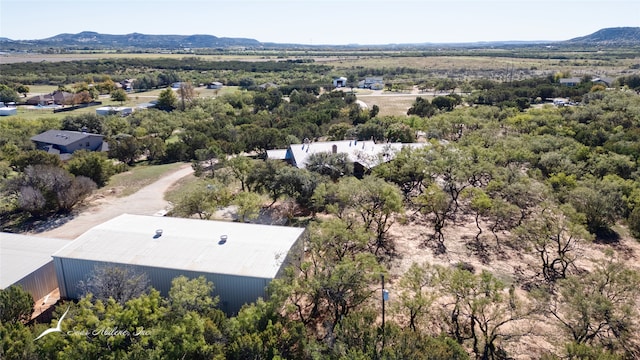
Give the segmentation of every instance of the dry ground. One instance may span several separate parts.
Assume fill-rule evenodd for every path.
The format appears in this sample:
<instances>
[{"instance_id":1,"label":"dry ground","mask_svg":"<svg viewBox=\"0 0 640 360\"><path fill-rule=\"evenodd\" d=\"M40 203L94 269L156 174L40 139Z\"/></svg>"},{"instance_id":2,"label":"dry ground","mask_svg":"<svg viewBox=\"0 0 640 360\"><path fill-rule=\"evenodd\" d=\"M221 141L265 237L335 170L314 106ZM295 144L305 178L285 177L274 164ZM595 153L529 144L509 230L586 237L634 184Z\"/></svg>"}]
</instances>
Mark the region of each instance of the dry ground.
<instances>
[{"instance_id":1,"label":"dry ground","mask_svg":"<svg viewBox=\"0 0 640 360\"><path fill-rule=\"evenodd\" d=\"M474 242L477 231L472 215L461 215L456 222L448 222L444 230L447 252L443 255L436 255L429 243L433 230L431 223L417 218L411 219L405 224L395 223L390 230L390 236L395 242L398 257L390 264L390 280L387 287L390 293L390 308L398 299L396 284L401 276L413 263L452 266L463 262L472 265L477 273L486 269L508 285L523 278L528 279L533 277L540 266L536 258L530 253L515 250L505 245L510 234L500 233L501 246L498 252L495 238L485 224L481 224L483 231L481 238L488 247L489 261L484 261L467 245ZM557 346L562 346L564 340L560 330L552 319L539 318L534 324L534 334L506 345L507 352L516 359L537 359L546 351L559 351ZM617 258L623 259L629 265L640 269L638 259L640 255L640 243L620 229L623 233L619 243L615 245L592 243L582 245L579 250L578 268L587 269L592 267L591 259L603 259L606 249L614 249ZM524 295L524 291L518 290Z\"/></svg>"}]
</instances>

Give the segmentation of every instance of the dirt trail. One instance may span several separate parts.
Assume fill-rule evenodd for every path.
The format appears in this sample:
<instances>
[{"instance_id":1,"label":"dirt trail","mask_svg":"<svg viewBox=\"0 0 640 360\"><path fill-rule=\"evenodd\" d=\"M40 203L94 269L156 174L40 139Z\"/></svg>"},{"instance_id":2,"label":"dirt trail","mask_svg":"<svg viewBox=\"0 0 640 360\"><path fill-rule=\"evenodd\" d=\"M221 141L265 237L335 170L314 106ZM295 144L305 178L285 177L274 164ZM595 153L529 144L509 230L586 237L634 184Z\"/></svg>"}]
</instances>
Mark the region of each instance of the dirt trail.
<instances>
[{"instance_id":1,"label":"dirt trail","mask_svg":"<svg viewBox=\"0 0 640 360\"><path fill-rule=\"evenodd\" d=\"M160 214L168 208L169 204L164 198L164 193L175 183L180 179L193 173L193 170L189 164L185 164L176 171L169 173L153 183L126 197L110 199L103 203L89 207L60 226L48 231L35 234L37 236L65 239L74 239L91 228L124 213L140 215L151 215Z\"/></svg>"}]
</instances>

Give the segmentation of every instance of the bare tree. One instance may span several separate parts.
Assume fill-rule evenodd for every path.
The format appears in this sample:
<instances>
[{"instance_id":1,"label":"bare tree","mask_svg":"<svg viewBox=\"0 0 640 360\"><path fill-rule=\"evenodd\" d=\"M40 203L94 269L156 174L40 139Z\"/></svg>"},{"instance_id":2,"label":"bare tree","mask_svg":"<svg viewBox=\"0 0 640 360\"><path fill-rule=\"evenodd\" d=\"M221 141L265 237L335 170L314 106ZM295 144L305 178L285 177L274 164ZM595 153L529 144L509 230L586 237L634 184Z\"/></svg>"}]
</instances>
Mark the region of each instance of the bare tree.
<instances>
[{"instance_id":1,"label":"bare tree","mask_svg":"<svg viewBox=\"0 0 640 360\"><path fill-rule=\"evenodd\" d=\"M97 265L85 281L81 281L78 286L85 295L92 293L95 299L105 301L112 297L117 302L123 305L129 300L140 296L148 292L150 288L147 275L127 266L113 266Z\"/></svg>"}]
</instances>

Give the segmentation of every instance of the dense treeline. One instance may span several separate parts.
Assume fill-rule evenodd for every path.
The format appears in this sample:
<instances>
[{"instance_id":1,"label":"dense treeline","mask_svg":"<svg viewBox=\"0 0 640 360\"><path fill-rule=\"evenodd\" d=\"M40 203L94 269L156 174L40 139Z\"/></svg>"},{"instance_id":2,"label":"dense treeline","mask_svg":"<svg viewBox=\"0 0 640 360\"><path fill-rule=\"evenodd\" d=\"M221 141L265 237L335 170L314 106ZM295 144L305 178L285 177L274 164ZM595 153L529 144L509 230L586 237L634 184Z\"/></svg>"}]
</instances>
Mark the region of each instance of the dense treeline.
<instances>
[{"instance_id":1,"label":"dense treeline","mask_svg":"<svg viewBox=\"0 0 640 360\"><path fill-rule=\"evenodd\" d=\"M218 74L233 73L277 73L288 72L311 73L326 73L331 69L327 66L295 61L263 61L257 62L235 61L207 61L194 57L187 57L182 59L166 58L153 58L107 59L61 62L52 62L5 64L0 65L0 71L3 75L2 83L45 84L67 84L83 81L91 76L97 82L105 75L109 75L118 81L128 78L133 78L149 72L170 73L174 72L185 73L197 73L208 71Z\"/></svg>"}]
</instances>

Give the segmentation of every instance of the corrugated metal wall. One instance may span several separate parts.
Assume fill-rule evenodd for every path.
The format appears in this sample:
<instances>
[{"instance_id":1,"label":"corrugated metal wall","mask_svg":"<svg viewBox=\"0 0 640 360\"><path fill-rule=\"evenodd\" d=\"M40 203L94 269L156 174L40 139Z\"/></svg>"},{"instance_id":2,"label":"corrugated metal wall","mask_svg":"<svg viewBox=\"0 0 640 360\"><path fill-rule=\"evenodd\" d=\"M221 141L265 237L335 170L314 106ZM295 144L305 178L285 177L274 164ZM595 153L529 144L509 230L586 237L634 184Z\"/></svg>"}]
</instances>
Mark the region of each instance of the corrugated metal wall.
<instances>
[{"instance_id":1,"label":"corrugated metal wall","mask_svg":"<svg viewBox=\"0 0 640 360\"><path fill-rule=\"evenodd\" d=\"M229 315L236 314L244 304L254 302L260 297L266 298L266 287L272 279L237 276L235 275L204 273L192 271L122 264L106 263L87 260L60 258L54 257L54 262L58 279L61 297L65 298L78 299L82 294L78 287L78 283L85 280L93 270L95 266L113 265L130 267L137 271L146 273L149 278L151 286L161 292L162 296L167 296L173 279L181 275L190 278L196 278L202 275L214 284L215 289L213 295L220 297L219 308Z\"/></svg>"},{"instance_id":2,"label":"corrugated metal wall","mask_svg":"<svg viewBox=\"0 0 640 360\"><path fill-rule=\"evenodd\" d=\"M16 282L15 285L21 285L24 290L30 293L35 301L44 297L58 287L58 284L55 270L53 262L49 262L33 272Z\"/></svg>"}]
</instances>

